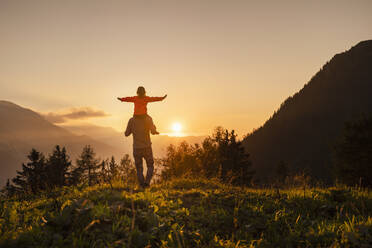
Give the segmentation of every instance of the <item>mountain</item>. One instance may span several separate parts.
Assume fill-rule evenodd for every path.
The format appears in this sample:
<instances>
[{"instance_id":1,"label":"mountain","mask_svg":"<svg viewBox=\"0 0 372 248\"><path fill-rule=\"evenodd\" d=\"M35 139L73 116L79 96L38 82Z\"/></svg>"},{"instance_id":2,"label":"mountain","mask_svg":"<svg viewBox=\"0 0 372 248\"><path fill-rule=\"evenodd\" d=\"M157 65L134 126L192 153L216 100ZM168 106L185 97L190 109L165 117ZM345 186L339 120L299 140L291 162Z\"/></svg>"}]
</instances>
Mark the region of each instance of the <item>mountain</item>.
<instances>
[{"instance_id":1,"label":"mountain","mask_svg":"<svg viewBox=\"0 0 372 248\"><path fill-rule=\"evenodd\" d=\"M98 156L104 157L108 157L112 155L119 157L128 152L123 151L113 146L108 145L100 141L95 140L85 135L76 135L61 127L55 125L47 121L39 114L29 109L24 108L8 101L0 101L0 114L1 118L0 127L0 185L4 184L5 180L12 177L16 174L16 170L21 168L21 163L27 161L26 156L33 147L47 154L51 152L54 146L58 144L66 147L68 153L73 160L80 154L84 146L88 144L92 146L96 152Z\"/></svg>"},{"instance_id":2,"label":"mountain","mask_svg":"<svg viewBox=\"0 0 372 248\"><path fill-rule=\"evenodd\" d=\"M289 168L296 171L305 169L315 178L330 182L331 178L332 149L342 134L344 123L358 118L363 114L371 114L372 110L372 40L368 40L359 43L347 51L336 55L297 93L283 102L280 107L264 125L246 136L243 142L246 149L251 155L252 161L259 177L263 178L273 176L274 169L281 160L287 163Z\"/></svg>"}]
</instances>

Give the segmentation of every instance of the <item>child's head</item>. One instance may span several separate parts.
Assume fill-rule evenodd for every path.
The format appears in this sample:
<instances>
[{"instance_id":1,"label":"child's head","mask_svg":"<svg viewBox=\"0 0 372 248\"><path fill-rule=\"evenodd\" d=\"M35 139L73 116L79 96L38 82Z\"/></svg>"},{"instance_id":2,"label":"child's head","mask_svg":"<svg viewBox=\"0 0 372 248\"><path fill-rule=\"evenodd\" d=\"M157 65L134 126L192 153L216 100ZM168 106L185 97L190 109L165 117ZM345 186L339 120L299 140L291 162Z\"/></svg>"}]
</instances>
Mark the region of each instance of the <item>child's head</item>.
<instances>
[{"instance_id":1,"label":"child's head","mask_svg":"<svg viewBox=\"0 0 372 248\"><path fill-rule=\"evenodd\" d=\"M139 86L137 90L137 95L140 97L144 97L146 94L145 88L143 86Z\"/></svg>"}]
</instances>

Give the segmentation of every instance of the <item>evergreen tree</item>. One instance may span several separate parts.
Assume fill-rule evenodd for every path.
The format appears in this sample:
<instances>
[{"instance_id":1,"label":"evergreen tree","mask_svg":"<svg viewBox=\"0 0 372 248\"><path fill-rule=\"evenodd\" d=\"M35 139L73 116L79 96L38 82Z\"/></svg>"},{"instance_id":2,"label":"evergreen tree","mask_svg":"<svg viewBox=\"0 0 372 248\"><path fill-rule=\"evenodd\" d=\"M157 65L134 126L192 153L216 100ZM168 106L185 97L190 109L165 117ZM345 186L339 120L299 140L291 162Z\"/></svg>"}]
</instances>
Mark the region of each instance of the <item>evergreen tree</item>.
<instances>
[{"instance_id":1,"label":"evergreen tree","mask_svg":"<svg viewBox=\"0 0 372 248\"><path fill-rule=\"evenodd\" d=\"M282 160L281 160L277 166L275 170L276 175L277 179L280 183L284 183L285 180L288 175L288 168L286 163Z\"/></svg>"},{"instance_id":2,"label":"evergreen tree","mask_svg":"<svg viewBox=\"0 0 372 248\"><path fill-rule=\"evenodd\" d=\"M109 183L111 188L113 188L113 184L112 186L113 181L114 181L120 178L120 177L118 173L118 166L115 160L114 156L112 156L110 161L110 163L108 159L104 161L103 162L102 174L104 178L104 182Z\"/></svg>"},{"instance_id":3,"label":"evergreen tree","mask_svg":"<svg viewBox=\"0 0 372 248\"><path fill-rule=\"evenodd\" d=\"M234 131L230 132L220 127L215 130L215 131L212 137L207 137L203 142L201 146L197 144L193 145L183 142L177 146L171 145L167 148L167 154L165 158L161 160L163 167L160 175L163 180L167 180L173 177L179 177L187 175L192 176L202 175L206 177L218 177L224 181L242 185L250 183L254 173L255 173L251 168L252 165L248 154L246 153L241 141L237 141L237 136Z\"/></svg>"},{"instance_id":4,"label":"evergreen tree","mask_svg":"<svg viewBox=\"0 0 372 248\"><path fill-rule=\"evenodd\" d=\"M87 182L89 186L90 186L98 182L99 178L99 174L97 171L100 166L99 160L95 157L96 155L93 149L90 145L86 145L83 149L82 153L76 161L77 167L73 170L72 175L72 181L76 184L82 181Z\"/></svg>"},{"instance_id":5,"label":"evergreen tree","mask_svg":"<svg viewBox=\"0 0 372 248\"><path fill-rule=\"evenodd\" d=\"M5 186L1 191L1 193L5 195L7 197L12 197L17 192L17 188L11 184L9 179L7 179L7 182Z\"/></svg>"},{"instance_id":6,"label":"evergreen tree","mask_svg":"<svg viewBox=\"0 0 372 248\"><path fill-rule=\"evenodd\" d=\"M75 166L70 173L68 180L70 182L67 184L72 185L77 185L82 182L83 175L84 171L84 169L78 166Z\"/></svg>"},{"instance_id":7,"label":"evergreen tree","mask_svg":"<svg viewBox=\"0 0 372 248\"><path fill-rule=\"evenodd\" d=\"M102 160L99 164L98 176L100 184L101 183L111 183L111 178L109 164L109 159L104 159L106 160Z\"/></svg>"},{"instance_id":8,"label":"evergreen tree","mask_svg":"<svg viewBox=\"0 0 372 248\"><path fill-rule=\"evenodd\" d=\"M218 153L218 144L211 137L207 137L202 143L202 144L199 150L197 150L198 158L199 158L203 174L205 176L208 178L213 177L217 177L219 173L220 163Z\"/></svg>"},{"instance_id":9,"label":"evergreen tree","mask_svg":"<svg viewBox=\"0 0 372 248\"><path fill-rule=\"evenodd\" d=\"M359 120L352 122L346 123L342 140L335 148L335 159L334 170L336 178L349 185L361 184L363 186L372 187L372 117L364 117Z\"/></svg>"},{"instance_id":10,"label":"evergreen tree","mask_svg":"<svg viewBox=\"0 0 372 248\"><path fill-rule=\"evenodd\" d=\"M121 160L120 163L117 168L117 172L119 177L121 177L122 180L126 182L131 181L135 181L136 179L136 170L132 160L131 160L129 155L127 154L125 154Z\"/></svg>"},{"instance_id":11,"label":"evergreen tree","mask_svg":"<svg viewBox=\"0 0 372 248\"><path fill-rule=\"evenodd\" d=\"M46 181L47 177L45 168L46 166L45 158L43 154L39 152L34 149L33 148L27 158L31 161L26 164L22 164L22 171L17 171L18 176L15 178L11 179L18 189L24 192L38 193L40 191L46 189Z\"/></svg>"},{"instance_id":12,"label":"evergreen tree","mask_svg":"<svg viewBox=\"0 0 372 248\"><path fill-rule=\"evenodd\" d=\"M68 155L67 155L65 147L61 148L57 145L50 156L49 157L47 161L47 173L48 185L52 187L57 186L59 186L58 187L67 185L67 181L69 174L69 170L71 166L71 162Z\"/></svg>"},{"instance_id":13,"label":"evergreen tree","mask_svg":"<svg viewBox=\"0 0 372 248\"><path fill-rule=\"evenodd\" d=\"M221 179L225 181L229 181L235 184L249 184L255 172L251 168L252 164L249 158L249 154L246 153L243 146L242 147L242 142L237 140L237 136L233 130L230 132L220 127L215 130L214 137L215 142L218 144L217 152L219 157L221 168Z\"/></svg>"},{"instance_id":14,"label":"evergreen tree","mask_svg":"<svg viewBox=\"0 0 372 248\"><path fill-rule=\"evenodd\" d=\"M118 165L115 160L114 156L112 156L108 166L109 174L110 181L111 180L113 180L118 178L119 176L118 169Z\"/></svg>"}]
</instances>

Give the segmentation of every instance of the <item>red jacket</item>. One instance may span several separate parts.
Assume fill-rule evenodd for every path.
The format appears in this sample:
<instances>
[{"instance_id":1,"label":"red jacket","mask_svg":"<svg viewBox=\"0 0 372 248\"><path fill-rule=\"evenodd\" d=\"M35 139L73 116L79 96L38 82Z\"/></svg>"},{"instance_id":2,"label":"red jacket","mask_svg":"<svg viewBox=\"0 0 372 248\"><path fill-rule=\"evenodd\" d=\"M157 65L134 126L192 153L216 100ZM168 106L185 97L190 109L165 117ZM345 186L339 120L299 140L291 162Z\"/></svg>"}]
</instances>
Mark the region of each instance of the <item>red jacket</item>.
<instances>
[{"instance_id":1,"label":"red jacket","mask_svg":"<svg viewBox=\"0 0 372 248\"><path fill-rule=\"evenodd\" d=\"M131 97L124 97L119 99L123 102L133 102L134 104L134 115L142 115L147 114L147 103L151 102L160 101L161 101L165 98L163 97L152 97L146 96L144 97L135 96Z\"/></svg>"}]
</instances>

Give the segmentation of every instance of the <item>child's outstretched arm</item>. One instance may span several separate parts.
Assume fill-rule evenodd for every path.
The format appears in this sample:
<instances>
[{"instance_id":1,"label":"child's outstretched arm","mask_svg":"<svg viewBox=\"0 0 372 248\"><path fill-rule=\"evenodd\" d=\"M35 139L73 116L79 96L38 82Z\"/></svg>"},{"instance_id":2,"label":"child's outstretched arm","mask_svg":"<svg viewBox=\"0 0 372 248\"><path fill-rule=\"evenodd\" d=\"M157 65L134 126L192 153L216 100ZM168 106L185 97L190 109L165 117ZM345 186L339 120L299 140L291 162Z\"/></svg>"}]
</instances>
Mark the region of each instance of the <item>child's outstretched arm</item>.
<instances>
[{"instance_id":1,"label":"child's outstretched arm","mask_svg":"<svg viewBox=\"0 0 372 248\"><path fill-rule=\"evenodd\" d=\"M168 96L166 95L162 97L147 97L147 102L153 102L165 100L164 99Z\"/></svg>"},{"instance_id":2,"label":"child's outstretched arm","mask_svg":"<svg viewBox=\"0 0 372 248\"><path fill-rule=\"evenodd\" d=\"M135 101L135 97L126 97L120 98L119 96L117 99L123 102L134 102Z\"/></svg>"}]
</instances>

